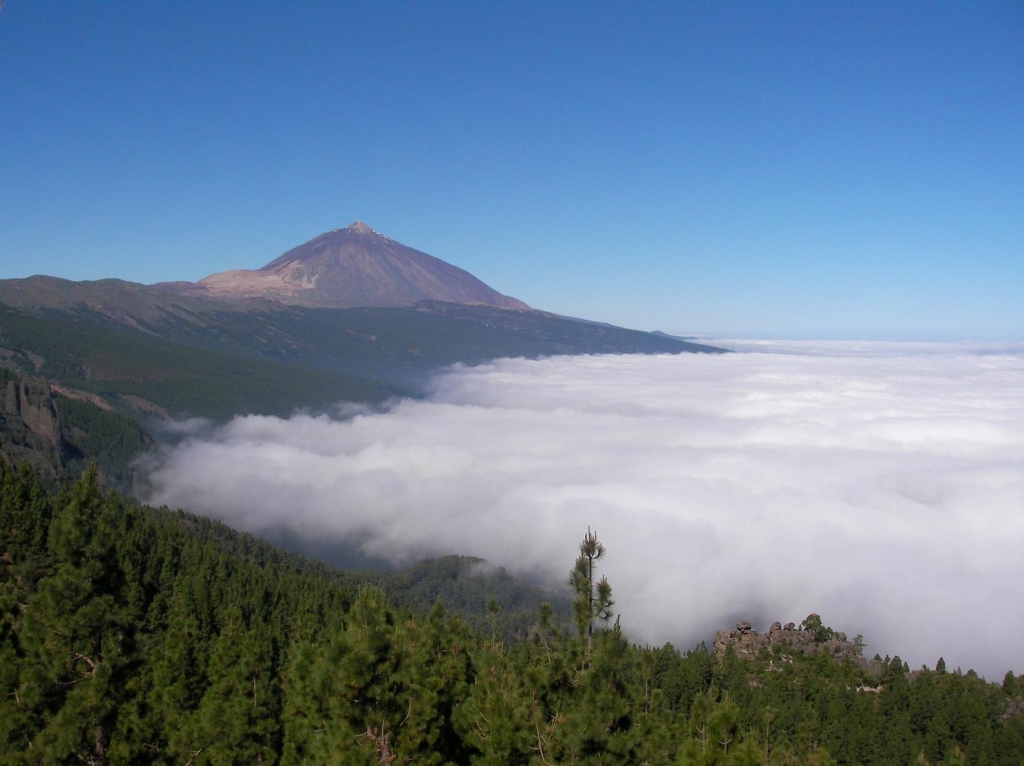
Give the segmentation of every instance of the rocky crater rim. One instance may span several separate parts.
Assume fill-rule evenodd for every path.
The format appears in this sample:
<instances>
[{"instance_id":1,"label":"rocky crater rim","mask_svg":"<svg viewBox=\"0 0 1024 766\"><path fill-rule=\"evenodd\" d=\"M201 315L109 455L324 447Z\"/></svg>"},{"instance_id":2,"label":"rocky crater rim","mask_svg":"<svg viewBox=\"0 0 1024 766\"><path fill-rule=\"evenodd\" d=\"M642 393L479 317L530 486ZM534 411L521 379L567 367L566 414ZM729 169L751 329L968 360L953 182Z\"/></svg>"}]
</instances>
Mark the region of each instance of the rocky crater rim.
<instances>
[{"instance_id":1,"label":"rocky crater rim","mask_svg":"<svg viewBox=\"0 0 1024 766\"><path fill-rule=\"evenodd\" d=\"M346 229L363 234L377 234L377 232L365 223L361 221L357 220L347 226Z\"/></svg>"}]
</instances>

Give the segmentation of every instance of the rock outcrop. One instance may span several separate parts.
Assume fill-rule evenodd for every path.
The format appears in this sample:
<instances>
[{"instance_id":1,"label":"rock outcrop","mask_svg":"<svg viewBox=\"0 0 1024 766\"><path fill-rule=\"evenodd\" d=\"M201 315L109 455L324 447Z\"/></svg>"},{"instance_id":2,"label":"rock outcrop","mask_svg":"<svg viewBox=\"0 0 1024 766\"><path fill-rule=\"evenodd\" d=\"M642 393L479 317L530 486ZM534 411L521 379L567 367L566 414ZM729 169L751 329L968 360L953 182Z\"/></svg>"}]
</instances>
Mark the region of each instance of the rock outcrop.
<instances>
[{"instance_id":1,"label":"rock outcrop","mask_svg":"<svg viewBox=\"0 0 1024 766\"><path fill-rule=\"evenodd\" d=\"M152 440L139 425L115 409L110 402L94 393L67 387L0 363L0 459L12 466L24 462L32 466L43 483L55 486L65 479L76 476L91 463L98 469L101 481L126 493L131 492L136 476L132 463L136 455L153 445ZM123 403L143 412L146 401L133 396L133 401Z\"/></svg>"},{"instance_id":2,"label":"rock outcrop","mask_svg":"<svg viewBox=\"0 0 1024 766\"><path fill-rule=\"evenodd\" d=\"M49 478L56 478L57 472L55 466L62 466L61 454L65 448L58 410L49 386L46 381L16 375L0 367L0 454L11 464L26 460Z\"/></svg>"},{"instance_id":3,"label":"rock outcrop","mask_svg":"<svg viewBox=\"0 0 1024 766\"><path fill-rule=\"evenodd\" d=\"M713 652L720 660L731 645L738 657L752 659L758 657L764 651L774 657L779 650L784 658L795 652L807 655L826 654L838 662L850 661L876 674L881 667L875 668L876 661L864 659L862 652L863 644L858 640L850 641L844 632L837 632L823 626L819 615L811 614L799 627L791 622L784 624L774 621L765 633L755 631L749 621L739 622L734 631L717 631L713 639Z\"/></svg>"}]
</instances>

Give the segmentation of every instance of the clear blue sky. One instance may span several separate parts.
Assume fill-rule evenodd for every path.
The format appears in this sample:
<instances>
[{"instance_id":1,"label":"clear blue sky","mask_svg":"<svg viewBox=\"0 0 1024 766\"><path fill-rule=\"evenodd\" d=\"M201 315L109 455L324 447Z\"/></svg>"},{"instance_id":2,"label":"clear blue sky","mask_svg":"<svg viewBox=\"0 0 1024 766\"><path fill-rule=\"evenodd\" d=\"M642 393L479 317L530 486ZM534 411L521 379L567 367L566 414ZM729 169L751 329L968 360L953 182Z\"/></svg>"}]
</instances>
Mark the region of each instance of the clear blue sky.
<instances>
[{"instance_id":1,"label":"clear blue sky","mask_svg":"<svg viewBox=\"0 0 1024 766\"><path fill-rule=\"evenodd\" d=\"M1024 2L798 3L258 2L73 2L6 0L0 20L0 279L43 273L74 279L193 280L229 268L256 268L320 232L360 219L393 238L451 262L537 307L635 327L679 332L969 338L1024 338Z\"/></svg>"}]
</instances>

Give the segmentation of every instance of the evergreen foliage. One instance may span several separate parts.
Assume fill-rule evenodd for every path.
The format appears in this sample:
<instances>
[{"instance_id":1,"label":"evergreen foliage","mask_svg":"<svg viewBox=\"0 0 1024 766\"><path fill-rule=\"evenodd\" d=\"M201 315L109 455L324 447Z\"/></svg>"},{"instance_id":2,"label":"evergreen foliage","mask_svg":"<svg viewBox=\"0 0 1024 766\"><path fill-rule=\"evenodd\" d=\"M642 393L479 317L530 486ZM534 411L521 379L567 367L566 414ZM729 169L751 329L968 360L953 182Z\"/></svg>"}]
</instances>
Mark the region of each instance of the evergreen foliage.
<instances>
[{"instance_id":1,"label":"evergreen foliage","mask_svg":"<svg viewBox=\"0 0 1024 766\"><path fill-rule=\"evenodd\" d=\"M480 631L437 603L415 612L398 609L384 591L331 568L287 554L213 521L180 512L134 506L102 491L95 470L61 493L48 494L30 469L0 465L0 762L7 764L382 764L614 764L762 766L781 764L1024 764L1024 714L1020 707L1021 678L1009 672L998 684L942 667L911 672L900 658L886 658L877 674L824 654L742 659L728 649L720 660L700 646L690 651L632 645L617 624L605 630L565 630L545 604L527 635L509 643L488 622L480 600ZM611 607L589 568L604 546L584 540L590 603L587 622ZM495 596L492 618L506 609Z\"/></svg>"},{"instance_id":2,"label":"evergreen foliage","mask_svg":"<svg viewBox=\"0 0 1024 766\"><path fill-rule=\"evenodd\" d=\"M574 608L574 616L580 637L587 636L588 654L593 648L593 636L594 620L599 619L605 622L610 619L614 603L611 597L612 589L606 578L602 577L600 581L595 581L594 567L596 562L603 558L606 550L603 544L598 540L597 535L589 529L580 545L580 553L570 574L569 583L575 595Z\"/></svg>"},{"instance_id":3,"label":"evergreen foliage","mask_svg":"<svg viewBox=\"0 0 1024 766\"><path fill-rule=\"evenodd\" d=\"M217 302L185 301L156 289L135 286L130 297L121 292L105 293L110 284L49 282L57 292L48 296L26 281L0 281L0 348L9 354L8 364L115 401L137 396L159 406L174 416L199 416L221 421L242 413L288 415L298 407L326 408L340 401L380 402L394 396L416 395L433 372L456 363L477 364L498 358L537 357L558 354L720 352L713 348L649 333L568 319L538 311L510 311L493 307L425 301L415 307L329 309L265 304L228 307Z\"/></svg>"},{"instance_id":4,"label":"evergreen foliage","mask_svg":"<svg viewBox=\"0 0 1024 766\"><path fill-rule=\"evenodd\" d=\"M375 402L410 392L357 375L325 369L296 360L282 361L246 352L230 342L221 342L215 350L203 344L182 344L155 331L131 328L84 308L34 313L13 309L0 303L0 346L13 351L25 370L34 368L26 362L29 354L43 362L35 372L64 385L96 394L113 403L137 396L177 416L200 416L223 422L242 412L288 416L298 406L326 408L341 400ZM240 327L247 328L253 346L264 345L251 335L254 317L244 314L234 318ZM125 406L122 413L145 420L146 416ZM203 320L215 322L215 313Z\"/></svg>"}]
</instances>

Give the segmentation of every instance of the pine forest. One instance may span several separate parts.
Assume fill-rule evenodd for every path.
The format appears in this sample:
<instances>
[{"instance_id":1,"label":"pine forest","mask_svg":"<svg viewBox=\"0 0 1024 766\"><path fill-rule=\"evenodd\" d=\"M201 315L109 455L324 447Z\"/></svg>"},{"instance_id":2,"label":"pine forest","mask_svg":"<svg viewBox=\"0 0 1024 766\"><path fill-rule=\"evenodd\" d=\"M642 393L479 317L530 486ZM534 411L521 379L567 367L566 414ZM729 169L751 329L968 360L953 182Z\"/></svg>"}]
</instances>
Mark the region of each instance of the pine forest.
<instances>
[{"instance_id":1,"label":"pine forest","mask_svg":"<svg viewBox=\"0 0 1024 766\"><path fill-rule=\"evenodd\" d=\"M629 626L612 621L613 585L600 574L606 544L588 529L578 551L566 551L566 574L573 601L564 612L544 604L518 628L505 630L500 600L480 592L476 623L446 610L444 602L411 608L365 578L287 553L222 524L181 511L143 507L103 491L94 470L60 492L48 491L28 466L1 466L0 475L0 761L4 764L587 764L716 765L819 764L1024 764L1024 679L1009 672L1000 684L943 665L912 670L898 656L865 663L827 651L767 649L741 656L731 644L722 654L699 647L637 646L628 639ZM810 649L832 635L820 621L803 625Z\"/></svg>"}]
</instances>

